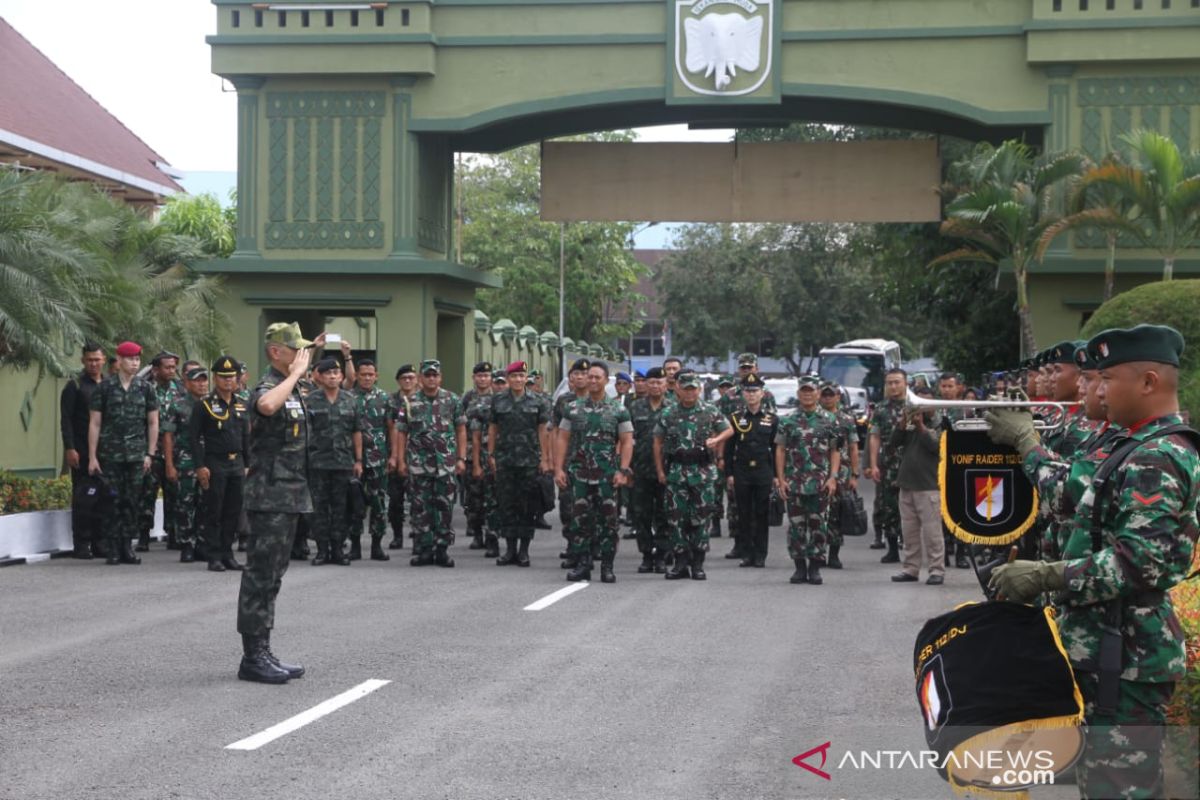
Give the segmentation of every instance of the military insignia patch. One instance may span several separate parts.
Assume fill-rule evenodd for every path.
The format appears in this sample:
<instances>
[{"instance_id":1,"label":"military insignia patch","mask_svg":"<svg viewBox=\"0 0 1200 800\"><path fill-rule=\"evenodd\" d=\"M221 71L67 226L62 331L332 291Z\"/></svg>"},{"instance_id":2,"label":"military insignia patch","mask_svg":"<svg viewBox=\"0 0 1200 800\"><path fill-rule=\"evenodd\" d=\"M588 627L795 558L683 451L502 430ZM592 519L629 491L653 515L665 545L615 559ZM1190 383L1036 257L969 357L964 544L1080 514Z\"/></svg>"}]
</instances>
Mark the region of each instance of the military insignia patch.
<instances>
[{"instance_id":1,"label":"military insignia patch","mask_svg":"<svg viewBox=\"0 0 1200 800\"><path fill-rule=\"evenodd\" d=\"M676 47L674 57L677 76L690 91L703 95L732 96L751 94L763 86L771 72L773 59L774 25L773 0L676 0L674 18Z\"/></svg>"},{"instance_id":2,"label":"military insignia patch","mask_svg":"<svg viewBox=\"0 0 1200 800\"><path fill-rule=\"evenodd\" d=\"M1011 448L993 444L984 431L964 431L948 430L942 436L939 469L939 486L941 494L943 520L952 534L961 541L974 544L1001 545L1016 541L1036 520L1038 504L1037 492L1021 469L1019 454Z\"/></svg>"}]
</instances>

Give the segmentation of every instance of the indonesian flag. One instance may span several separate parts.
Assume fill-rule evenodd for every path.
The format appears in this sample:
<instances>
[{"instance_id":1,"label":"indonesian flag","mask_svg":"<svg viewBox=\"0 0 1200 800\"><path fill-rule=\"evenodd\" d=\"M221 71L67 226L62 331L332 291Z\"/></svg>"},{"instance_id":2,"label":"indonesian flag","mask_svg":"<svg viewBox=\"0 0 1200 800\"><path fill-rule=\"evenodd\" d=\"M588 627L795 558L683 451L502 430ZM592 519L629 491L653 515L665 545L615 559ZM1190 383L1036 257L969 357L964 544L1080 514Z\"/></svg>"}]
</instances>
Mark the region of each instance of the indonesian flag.
<instances>
[{"instance_id":1,"label":"indonesian flag","mask_svg":"<svg viewBox=\"0 0 1200 800\"><path fill-rule=\"evenodd\" d=\"M976 511L980 518L989 521L1000 515L1004 508L1003 477L992 475L974 478Z\"/></svg>"},{"instance_id":2,"label":"indonesian flag","mask_svg":"<svg viewBox=\"0 0 1200 800\"><path fill-rule=\"evenodd\" d=\"M922 682L920 697L921 704L928 728L932 731L936 729L941 708L941 702L934 679L934 672L931 668L926 674Z\"/></svg>"}]
</instances>

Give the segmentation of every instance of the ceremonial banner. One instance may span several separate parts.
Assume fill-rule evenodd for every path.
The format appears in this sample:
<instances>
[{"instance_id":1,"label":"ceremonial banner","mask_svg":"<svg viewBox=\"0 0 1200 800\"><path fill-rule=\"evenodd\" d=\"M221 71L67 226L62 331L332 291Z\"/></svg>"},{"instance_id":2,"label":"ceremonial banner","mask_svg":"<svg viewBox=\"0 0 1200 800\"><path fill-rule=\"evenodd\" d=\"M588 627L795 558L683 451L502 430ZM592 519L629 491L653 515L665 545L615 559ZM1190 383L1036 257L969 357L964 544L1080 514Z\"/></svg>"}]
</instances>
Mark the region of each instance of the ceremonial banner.
<instances>
[{"instance_id":1,"label":"ceremonial banner","mask_svg":"<svg viewBox=\"0 0 1200 800\"><path fill-rule=\"evenodd\" d=\"M967 543L985 545L1004 545L1017 540L1035 522L1038 506L1037 492L1021 469L1021 457L1013 448L993 443L984 431L959 431L951 429L944 432L940 446L939 481L942 517L948 529L959 540Z\"/></svg>"},{"instance_id":2,"label":"ceremonial banner","mask_svg":"<svg viewBox=\"0 0 1200 800\"><path fill-rule=\"evenodd\" d=\"M928 621L919 632L914 649L914 671L917 698L928 748L937 753L938 771L956 792L986 797L1025 789L1033 779L1033 770L1057 775L1072 766L1082 751L1083 700L1058 633L1051 610L1005 602L970 603ZM1022 769L1032 774L1021 777Z\"/></svg>"}]
</instances>

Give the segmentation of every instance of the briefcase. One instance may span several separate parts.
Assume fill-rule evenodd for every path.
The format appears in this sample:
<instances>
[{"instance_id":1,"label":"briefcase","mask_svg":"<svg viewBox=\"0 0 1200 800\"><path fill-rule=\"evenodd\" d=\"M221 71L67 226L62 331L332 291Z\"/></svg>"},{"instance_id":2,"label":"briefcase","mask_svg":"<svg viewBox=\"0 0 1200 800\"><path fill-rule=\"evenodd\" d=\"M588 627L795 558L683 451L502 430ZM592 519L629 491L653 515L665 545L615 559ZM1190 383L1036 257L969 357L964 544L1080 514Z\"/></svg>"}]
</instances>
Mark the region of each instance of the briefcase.
<instances>
[{"instance_id":1,"label":"briefcase","mask_svg":"<svg viewBox=\"0 0 1200 800\"><path fill-rule=\"evenodd\" d=\"M769 504L768 513L768 524L772 527L779 526L783 524L786 511L786 505L776 489L772 488Z\"/></svg>"},{"instance_id":2,"label":"briefcase","mask_svg":"<svg viewBox=\"0 0 1200 800\"><path fill-rule=\"evenodd\" d=\"M863 501L856 491L847 488L841 495L838 501L840 505L839 511L840 515L839 523L841 533L844 537L849 536L861 536L867 534L867 515Z\"/></svg>"}]
</instances>

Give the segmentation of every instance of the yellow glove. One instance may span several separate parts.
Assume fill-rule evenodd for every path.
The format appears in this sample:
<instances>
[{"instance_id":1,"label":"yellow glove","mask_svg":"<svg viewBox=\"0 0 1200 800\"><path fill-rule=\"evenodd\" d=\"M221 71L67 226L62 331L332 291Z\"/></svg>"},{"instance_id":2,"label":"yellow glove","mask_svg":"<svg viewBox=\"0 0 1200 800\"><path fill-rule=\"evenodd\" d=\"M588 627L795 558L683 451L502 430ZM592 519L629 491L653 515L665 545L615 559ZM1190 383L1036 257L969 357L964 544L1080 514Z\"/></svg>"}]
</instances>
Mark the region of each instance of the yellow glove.
<instances>
[{"instance_id":1,"label":"yellow glove","mask_svg":"<svg viewBox=\"0 0 1200 800\"><path fill-rule=\"evenodd\" d=\"M988 436L994 443L1014 447L1023 458L1040 444L1040 438L1035 429L1032 415L1027 411L1015 409L996 409L985 412L984 419L989 423Z\"/></svg>"},{"instance_id":2,"label":"yellow glove","mask_svg":"<svg viewBox=\"0 0 1200 800\"><path fill-rule=\"evenodd\" d=\"M1018 560L994 568L987 587L995 592L998 599L1021 603L1029 603L1045 592L1059 590L1067 587L1064 574L1065 562L1052 562Z\"/></svg>"}]
</instances>

